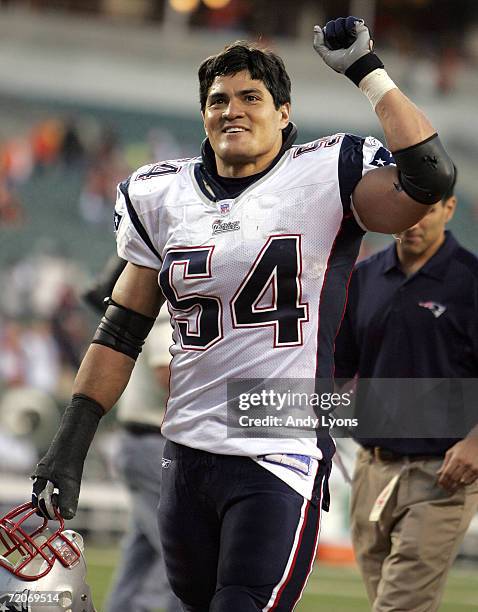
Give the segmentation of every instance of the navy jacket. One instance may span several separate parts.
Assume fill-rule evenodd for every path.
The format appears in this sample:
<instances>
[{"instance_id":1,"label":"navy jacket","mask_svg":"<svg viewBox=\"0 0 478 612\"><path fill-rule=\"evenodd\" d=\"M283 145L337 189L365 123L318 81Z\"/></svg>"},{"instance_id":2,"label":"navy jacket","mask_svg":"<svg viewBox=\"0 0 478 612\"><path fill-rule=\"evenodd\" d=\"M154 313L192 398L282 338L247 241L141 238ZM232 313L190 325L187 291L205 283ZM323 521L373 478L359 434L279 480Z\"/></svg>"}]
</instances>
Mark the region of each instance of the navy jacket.
<instances>
[{"instance_id":1,"label":"navy jacket","mask_svg":"<svg viewBox=\"0 0 478 612\"><path fill-rule=\"evenodd\" d=\"M407 278L400 270L395 244L356 265L350 284L347 307L339 334L336 340L335 361L335 378L351 378L357 375L363 379L382 378L427 378L431 379L478 378L478 258L458 244L450 232L446 232L445 242L430 260L415 274ZM457 439L447 437L447 420L438 415L434 426L439 428L437 437L418 438L362 437L358 440L365 446L380 446L400 453L442 455Z\"/></svg>"}]
</instances>

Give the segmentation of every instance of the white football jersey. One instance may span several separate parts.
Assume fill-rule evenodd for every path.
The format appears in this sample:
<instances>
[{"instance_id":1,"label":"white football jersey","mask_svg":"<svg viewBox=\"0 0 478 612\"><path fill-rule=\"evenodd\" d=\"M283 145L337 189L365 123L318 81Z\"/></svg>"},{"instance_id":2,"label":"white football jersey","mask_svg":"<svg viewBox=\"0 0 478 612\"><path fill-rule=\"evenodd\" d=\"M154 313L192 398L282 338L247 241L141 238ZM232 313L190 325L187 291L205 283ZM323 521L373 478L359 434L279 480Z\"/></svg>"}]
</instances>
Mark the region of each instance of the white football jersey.
<instances>
[{"instance_id":1,"label":"white football jersey","mask_svg":"<svg viewBox=\"0 0 478 612\"><path fill-rule=\"evenodd\" d=\"M161 289L167 299L174 329L171 368L170 395L162 428L164 437L184 445L216 453L256 457L276 453L304 454L317 459L334 454L331 438L249 438L228 436L226 421L227 381L233 379L331 378L333 374L333 345L346 302L346 289L363 234L351 211L351 192L364 173L391 161L390 154L377 139L338 134L287 149L277 163L264 175L235 198L217 201L197 177L202 158L169 161L142 167L119 187L115 218L119 256L135 264L157 269Z\"/></svg>"}]
</instances>

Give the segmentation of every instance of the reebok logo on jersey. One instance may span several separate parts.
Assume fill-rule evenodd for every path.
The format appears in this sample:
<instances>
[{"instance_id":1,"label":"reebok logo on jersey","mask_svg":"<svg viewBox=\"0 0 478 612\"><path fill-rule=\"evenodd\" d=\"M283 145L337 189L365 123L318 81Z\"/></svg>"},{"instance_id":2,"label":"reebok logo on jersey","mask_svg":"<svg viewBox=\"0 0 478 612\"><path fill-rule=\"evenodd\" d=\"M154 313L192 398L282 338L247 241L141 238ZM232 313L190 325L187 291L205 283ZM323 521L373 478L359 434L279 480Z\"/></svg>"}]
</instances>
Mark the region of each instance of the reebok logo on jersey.
<instances>
[{"instance_id":1,"label":"reebok logo on jersey","mask_svg":"<svg viewBox=\"0 0 478 612\"><path fill-rule=\"evenodd\" d=\"M446 310L446 307L438 303L431 301L427 301L423 302L419 302L418 305L431 311L435 318L439 318Z\"/></svg>"},{"instance_id":2,"label":"reebok logo on jersey","mask_svg":"<svg viewBox=\"0 0 478 612\"><path fill-rule=\"evenodd\" d=\"M240 229L240 221L224 221L220 219L216 219L212 224L212 230L213 235L215 235L233 231L236 231Z\"/></svg>"},{"instance_id":3,"label":"reebok logo on jersey","mask_svg":"<svg viewBox=\"0 0 478 612\"><path fill-rule=\"evenodd\" d=\"M161 462L162 464L162 468L166 469L169 468L170 465L172 460L163 457Z\"/></svg>"},{"instance_id":4,"label":"reebok logo on jersey","mask_svg":"<svg viewBox=\"0 0 478 612\"><path fill-rule=\"evenodd\" d=\"M122 215L121 215L115 211L114 214L114 231L117 232L122 219Z\"/></svg>"}]
</instances>

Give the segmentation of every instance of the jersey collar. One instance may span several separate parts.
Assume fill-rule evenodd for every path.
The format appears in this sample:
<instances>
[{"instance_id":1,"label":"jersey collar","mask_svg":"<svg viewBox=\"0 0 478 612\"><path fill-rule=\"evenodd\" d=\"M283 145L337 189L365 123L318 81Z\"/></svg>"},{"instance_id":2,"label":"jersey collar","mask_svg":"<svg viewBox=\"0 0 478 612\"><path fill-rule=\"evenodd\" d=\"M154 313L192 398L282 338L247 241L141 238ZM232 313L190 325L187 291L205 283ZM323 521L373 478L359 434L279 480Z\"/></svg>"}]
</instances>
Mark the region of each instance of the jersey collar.
<instances>
[{"instance_id":1,"label":"jersey collar","mask_svg":"<svg viewBox=\"0 0 478 612\"><path fill-rule=\"evenodd\" d=\"M215 156L214 152L207 137L201 145L201 153L202 161L194 167L194 172L197 183L202 192L209 200L216 201L223 199L228 199L232 196L219 184ZM285 152L291 148L297 137L297 128L291 121L283 130L283 144L278 154L267 168L261 172L254 175L254 179L243 187L245 189L268 173L279 161ZM239 192L235 197L240 196Z\"/></svg>"}]
</instances>

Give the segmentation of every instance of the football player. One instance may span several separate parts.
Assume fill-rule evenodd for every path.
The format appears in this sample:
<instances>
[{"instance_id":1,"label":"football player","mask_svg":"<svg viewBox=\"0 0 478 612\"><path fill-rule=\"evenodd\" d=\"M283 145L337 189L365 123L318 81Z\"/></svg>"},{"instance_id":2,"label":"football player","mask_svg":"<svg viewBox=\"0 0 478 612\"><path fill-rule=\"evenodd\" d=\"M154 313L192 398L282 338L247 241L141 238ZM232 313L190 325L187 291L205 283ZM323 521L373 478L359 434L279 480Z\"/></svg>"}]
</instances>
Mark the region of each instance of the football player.
<instances>
[{"instance_id":1,"label":"football player","mask_svg":"<svg viewBox=\"0 0 478 612\"><path fill-rule=\"evenodd\" d=\"M162 431L167 440L163 458L160 528L167 570L173 589L189 612L244 612L262 610L291 611L301 595L316 556L321 508L328 505L327 481L334 444L326 432L307 437L282 437L269 430L261 436L228 436L227 419L228 378L235 380L333 377L333 344L345 304L347 283L365 230L396 233L416 223L447 189L453 178L453 166L429 120L396 86L373 51L369 30L362 20L348 16L315 28L314 48L327 65L356 84L374 107L397 165L391 165L391 154L375 139L338 134L295 146L296 128L291 122L290 80L280 56L241 41L206 59L199 68L200 103L206 136L199 158L158 163L141 168L119 186L116 216L118 254L129 262L113 290L112 298L75 380L72 399L53 444L35 469L34 503L48 515L56 504L66 519L75 513L85 456L101 417L115 403L124 388L143 343L166 297L174 326L169 400Z\"/></svg>"}]
</instances>

